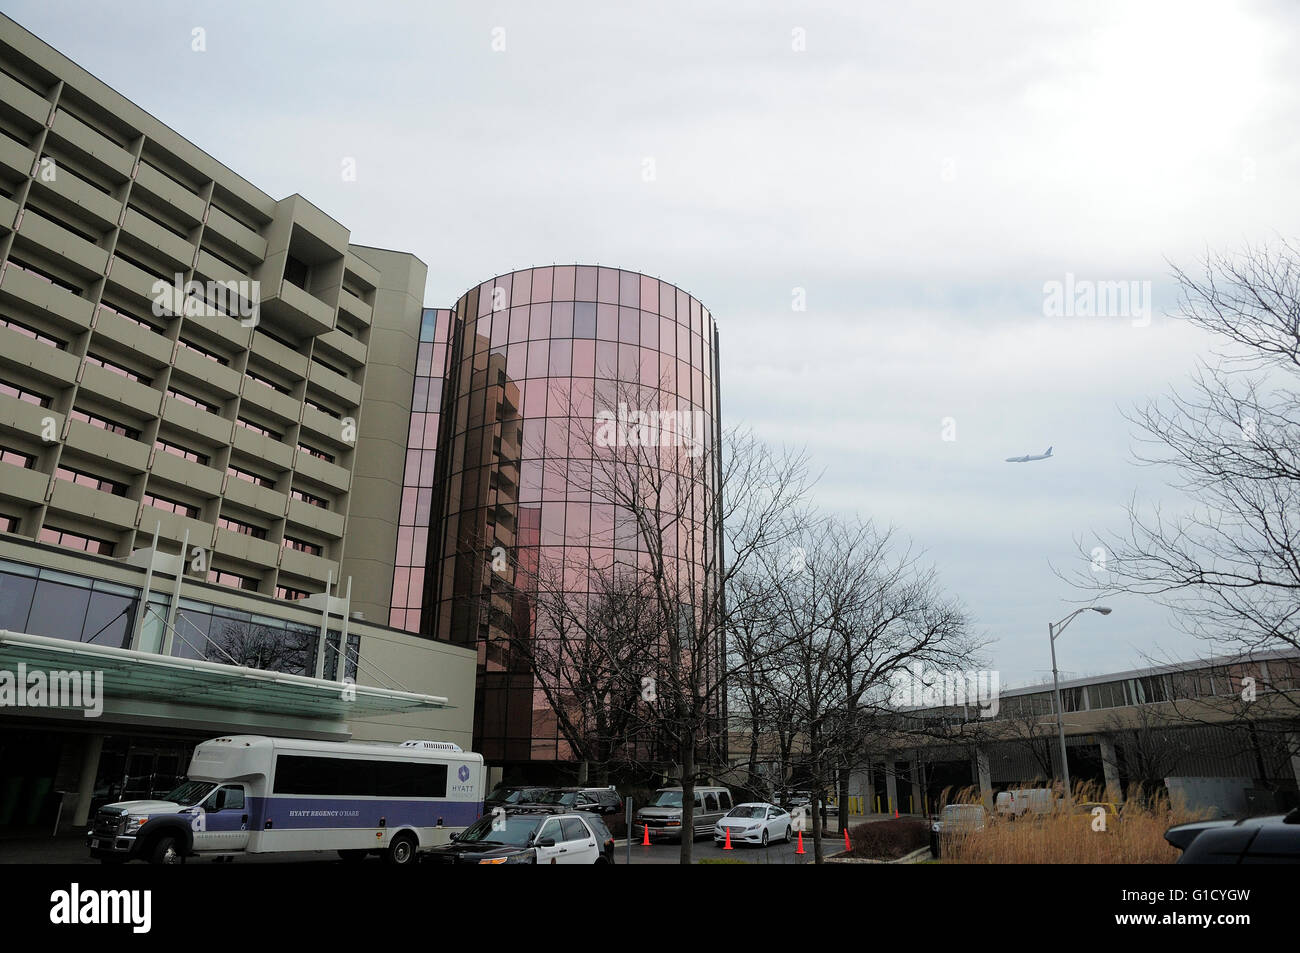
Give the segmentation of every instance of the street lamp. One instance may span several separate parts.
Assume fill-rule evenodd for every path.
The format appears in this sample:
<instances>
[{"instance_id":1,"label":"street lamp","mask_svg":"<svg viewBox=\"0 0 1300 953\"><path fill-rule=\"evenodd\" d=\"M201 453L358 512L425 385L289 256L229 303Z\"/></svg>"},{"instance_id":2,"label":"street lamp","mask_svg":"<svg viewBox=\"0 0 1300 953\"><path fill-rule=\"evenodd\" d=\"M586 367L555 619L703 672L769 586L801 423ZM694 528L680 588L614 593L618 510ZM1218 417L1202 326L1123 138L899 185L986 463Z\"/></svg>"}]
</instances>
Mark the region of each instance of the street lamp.
<instances>
[{"instance_id":1,"label":"street lamp","mask_svg":"<svg viewBox=\"0 0 1300 953\"><path fill-rule=\"evenodd\" d=\"M1107 607L1092 606L1077 609L1055 625L1049 622L1049 639L1051 647L1052 668L1057 729L1062 765L1064 786L1063 795L1065 803L1069 805L1071 797L1071 782L1069 773L1063 719L1063 708L1059 688L1059 683L1055 650L1055 640L1072 620L1082 612L1091 610L1107 616L1112 610Z\"/></svg>"}]
</instances>

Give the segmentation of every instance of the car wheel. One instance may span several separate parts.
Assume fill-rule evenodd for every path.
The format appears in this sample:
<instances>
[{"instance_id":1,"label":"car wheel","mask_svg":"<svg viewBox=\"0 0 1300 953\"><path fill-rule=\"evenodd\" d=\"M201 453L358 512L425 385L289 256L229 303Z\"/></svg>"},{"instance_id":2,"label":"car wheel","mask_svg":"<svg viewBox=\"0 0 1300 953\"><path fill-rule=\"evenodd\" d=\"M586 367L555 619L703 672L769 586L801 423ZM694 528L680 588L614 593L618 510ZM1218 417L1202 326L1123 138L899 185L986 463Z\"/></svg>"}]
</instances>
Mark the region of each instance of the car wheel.
<instances>
[{"instance_id":1,"label":"car wheel","mask_svg":"<svg viewBox=\"0 0 1300 953\"><path fill-rule=\"evenodd\" d=\"M413 865L417 857L417 843L412 835L403 833L394 839L385 855L385 859L388 864L394 866Z\"/></svg>"},{"instance_id":2,"label":"car wheel","mask_svg":"<svg viewBox=\"0 0 1300 953\"><path fill-rule=\"evenodd\" d=\"M769 832L765 829L762 834L761 844L765 848L769 846Z\"/></svg>"},{"instance_id":3,"label":"car wheel","mask_svg":"<svg viewBox=\"0 0 1300 953\"><path fill-rule=\"evenodd\" d=\"M156 839L149 853L149 863L154 864L177 864L184 863L184 854L179 840L176 836L169 834L163 834Z\"/></svg>"}]
</instances>

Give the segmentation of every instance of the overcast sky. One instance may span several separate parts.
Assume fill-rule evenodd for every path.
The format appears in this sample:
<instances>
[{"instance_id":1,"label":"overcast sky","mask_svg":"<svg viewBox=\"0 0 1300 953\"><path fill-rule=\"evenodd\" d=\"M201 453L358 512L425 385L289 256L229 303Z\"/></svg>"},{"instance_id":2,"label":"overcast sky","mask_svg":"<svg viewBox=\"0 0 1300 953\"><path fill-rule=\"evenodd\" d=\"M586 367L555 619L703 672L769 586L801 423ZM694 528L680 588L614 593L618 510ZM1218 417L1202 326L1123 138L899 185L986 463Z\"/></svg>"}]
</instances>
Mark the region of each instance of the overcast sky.
<instances>
[{"instance_id":1,"label":"overcast sky","mask_svg":"<svg viewBox=\"0 0 1300 953\"><path fill-rule=\"evenodd\" d=\"M1038 681L1050 670L1046 629L1079 599L1051 570L1076 566L1076 540L1121 525L1129 496L1175 504L1157 471L1132 465L1125 408L1183 381L1208 344L1170 319L1169 264L1293 232L1300 189L1299 107L1293 46L1300 8L1291 2L867 3L673 2L633 3L80 2L0 0L0 9L277 199L297 191L352 229L352 241L412 251L430 265L425 304L448 306L467 288L500 272L551 262L601 262L663 277L703 300L720 327L724 422L749 424L767 440L805 445L823 475L818 496L826 507L897 525L925 549L989 637L1004 684ZM1059 645L1063 671L1098 675L1196 651L1161 608L1124 598L1111 616L1080 618ZM1151 281L1154 316L1067 317L1045 315L1045 282ZM1053 460L1019 465L1002 459L1051 446ZM356 181L343 180L344 159L355 160ZM200 27L207 50L191 49Z\"/></svg>"}]
</instances>

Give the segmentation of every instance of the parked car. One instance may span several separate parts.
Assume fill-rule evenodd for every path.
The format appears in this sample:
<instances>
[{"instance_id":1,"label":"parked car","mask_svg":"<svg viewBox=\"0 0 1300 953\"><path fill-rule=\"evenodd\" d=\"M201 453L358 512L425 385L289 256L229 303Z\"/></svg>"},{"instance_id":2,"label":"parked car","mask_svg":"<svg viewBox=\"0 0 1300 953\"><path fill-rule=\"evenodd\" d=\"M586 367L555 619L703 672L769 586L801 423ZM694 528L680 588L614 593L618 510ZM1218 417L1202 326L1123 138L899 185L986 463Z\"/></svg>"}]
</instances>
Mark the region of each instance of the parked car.
<instances>
[{"instance_id":1,"label":"parked car","mask_svg":"<svg viewBox=\"0 0 1300 953\"><path fill-rule=\"evenodd\" d=\"M499 785L484 799L485 807L490 811L492 807L516 805L527 803L534 803L552 789L547 786L535 785Z\"/></svg>"},{"instance_id":2,"label":"parked car","mask_svg":"<svg viewBox=\"0 0 1300 953\"><path fill-rule=\"evenodd\" d=\"M614 839L598 816L564 809L534 808L506 808L504 814L485 814L460 834L453 834L451 842L433 849L425 855L428 862L447 864L605 864L614 862Z\"/></svg>"},{"instance_id":3,"label":"parked car","mask_svg":"<svg viewBox=\"0 0 1300 953\"><path fill-rule=\"evenodd\" d=\"M683 789L679 787L659 788L650 804L637 811L632 835L641 840L647 828L651 838L679 838L683 835L682 824ZM726 787L698 786L694 792L693 823L693 837L710 834L721 817L733 808L730 791Z\"/></svg>"},{"instance_id":4,"label":"parked car","mask_svg":"<svg viewBox=\"0 0 1300 953\"><path fill-rule=\"evenodd\" d=\"M1054 793L1045 788L1011 789L998 793L995 799L995 811L998 816L1013 820L1025 814L1036 815L1044 815L1051 812L1055 804Z\"/></svg>"},{"instance_id":5,"label":"parked car","mask_svg":"<svg viewBox=\"0 0 1300 953\"><path fill-rule=\"evenodd\" d=\"M985 830L987 825L987 813L982 804L950 804L944 806L938 817L932 819L930 838L930 851L932 856L938 858L941 854L941 848L944 838L951 835L978 832Z\"/></svg>"},{"instance_id":6,"label":"parked car","mask_svg":"<svg viewBox=\"0 0 1300 953\"><path fill-rule=\"evenodd\" d=\"M605 787L555 787L547 789L533 798L529 803L553 806L561 806L597 814L604 818L606 825L616 830L626 827L623 815L623 800L613 785Z\"/></svg>"},{"instance_id":7,"label":"parked car","mask_svg":"<svg viewBox=\"0 0 1300 953\"><path fill-rule=\"evenodd\" d=\"M718 820L714 830L714 841L720 844L725 843L729 831L732 843L755 843L765 847L773 840L790 841L794 829L791 815L781 807L763 802L750 802L738 805Z\"/></svg>"},{"instance_id":8,"label":"parked car","mask_svg":"<svg viewBox=\"0 0 1300 953\"><path fill-rule=\"evenodd\" d=\"M1166 831L1165 838L1171 845L1180 849L1182 853L1177 862L1181 864L1227 864L1300 863L1300 807L1284 815L1274 815L1232 820L1199 821L1175 826Z\"/></svg>"}]
</instances>

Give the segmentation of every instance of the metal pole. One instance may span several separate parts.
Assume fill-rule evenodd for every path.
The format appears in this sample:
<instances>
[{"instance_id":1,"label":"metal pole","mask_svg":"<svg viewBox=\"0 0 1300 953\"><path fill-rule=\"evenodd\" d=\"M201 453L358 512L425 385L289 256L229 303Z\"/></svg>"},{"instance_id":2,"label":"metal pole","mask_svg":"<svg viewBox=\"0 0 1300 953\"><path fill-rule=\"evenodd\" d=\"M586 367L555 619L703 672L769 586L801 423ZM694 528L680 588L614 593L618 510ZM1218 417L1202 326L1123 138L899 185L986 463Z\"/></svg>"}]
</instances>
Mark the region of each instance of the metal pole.
<instances>
[{"instance_id":1,"label":"metal pole","mask_svg":"<svg viewBox=\"0 0 1300 953\"><path fill-rule=\"evenodd\" d=\"M1054 645L1056 633L1053 623L1049 623L1049 639L1051 647L1052 667L1057 728L1064 783L1063 795L1064 803L1068 807L1071 797L1071 787L1063 722L1063 711Z\"/></svg>"},{"instance_id":2,"label":"metal pole","mask_svg":"<svg viewBox=\"0 0 1300 953\"><path fill-rule=\"evenodd\" d=\"M630 866L632 854L631 850L633 833L632 830L633 808L633 799L629 796L625 801L626 839L626 861Z\"/></svg>"}]
</instances>

